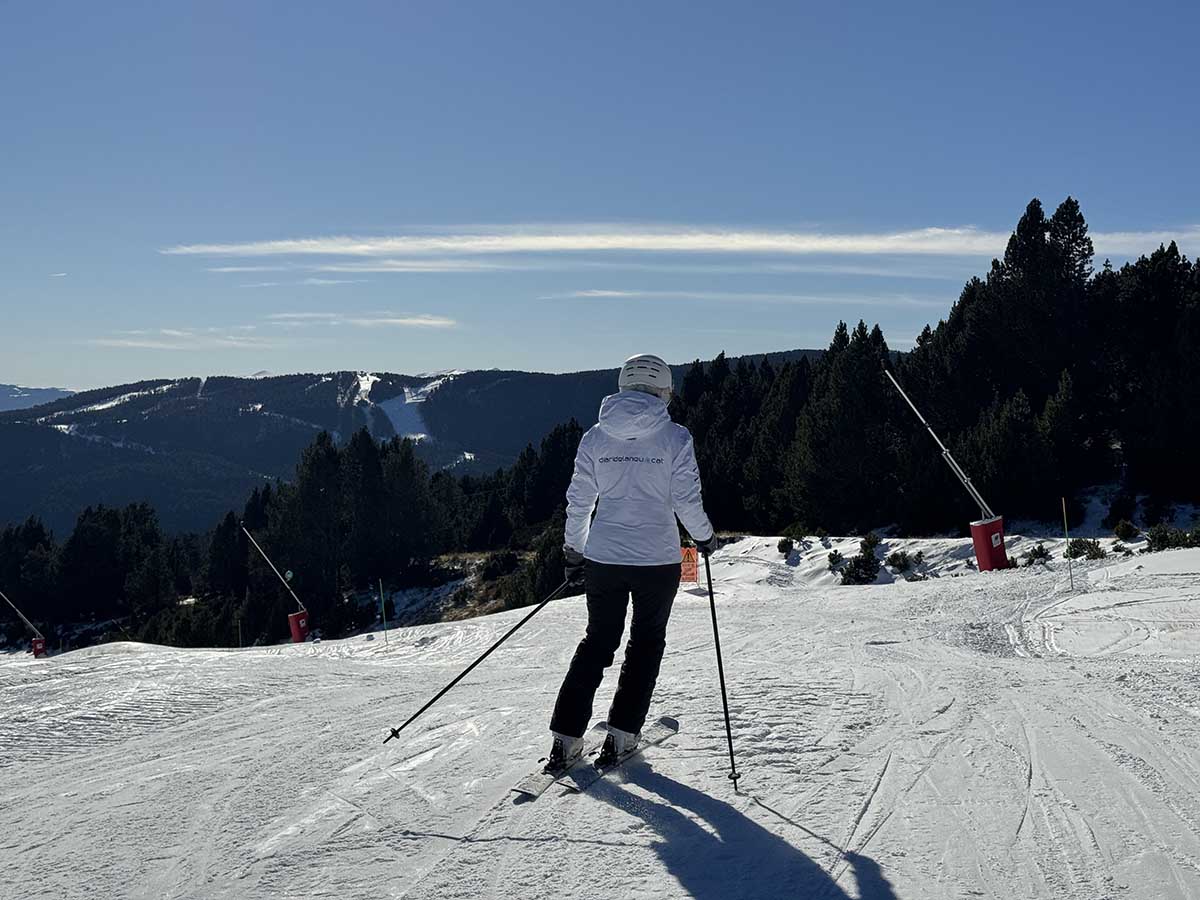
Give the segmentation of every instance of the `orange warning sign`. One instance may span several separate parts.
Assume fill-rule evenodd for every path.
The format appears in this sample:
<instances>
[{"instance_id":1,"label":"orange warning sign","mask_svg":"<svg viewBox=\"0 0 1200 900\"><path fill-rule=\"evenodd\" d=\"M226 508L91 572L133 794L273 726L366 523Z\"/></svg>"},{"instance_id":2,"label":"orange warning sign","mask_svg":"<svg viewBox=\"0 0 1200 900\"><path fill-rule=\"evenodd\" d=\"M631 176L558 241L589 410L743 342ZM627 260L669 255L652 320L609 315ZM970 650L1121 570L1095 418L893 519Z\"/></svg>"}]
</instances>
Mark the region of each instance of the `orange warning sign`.
<instances>
[{"instance_id":1,"label":"orange warning sign","mask_svg":"<svg viewBox=\"0 0 1200 900\"><path fill-rule=\"evenodd\" d=\"M693 547L686 547L681 549L682 560L681 565L681 582L699 583L698 566L698 550Z\"/></svg>"}]
</instances>

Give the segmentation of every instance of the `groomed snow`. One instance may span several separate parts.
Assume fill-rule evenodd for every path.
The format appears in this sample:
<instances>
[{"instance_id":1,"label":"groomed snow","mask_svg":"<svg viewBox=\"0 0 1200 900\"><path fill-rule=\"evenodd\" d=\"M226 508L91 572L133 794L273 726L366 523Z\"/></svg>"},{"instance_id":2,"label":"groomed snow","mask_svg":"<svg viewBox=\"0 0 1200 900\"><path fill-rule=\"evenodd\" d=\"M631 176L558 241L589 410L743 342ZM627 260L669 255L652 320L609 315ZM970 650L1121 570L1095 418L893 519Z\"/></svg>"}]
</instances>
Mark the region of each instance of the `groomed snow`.
<instances>
[{"instance_id":1,"label":"groomed snow","mask_svg":"<svg viewBox=\"0 0 1200 900\"><path fill-rule=\"evenodd\" d=\"M457 370L420 376L431 379L418 388L405 387L402 394L374 405L386 415L397 435L416 441L428 440L428 430L421 413L421 404L425 402L433 392L446 383L465 372Z\"/></svg>"},{"instance_id":2,"label":"groomed snow","mask_svg":"<svg viewBox=\"0 0 1200 900\"><path fill-rule=\"evenodd\" d=\"M68 415L76 415L91 412L104 411L129 402L140 397L166 393L178 387L178 382L172 382L147 390L132 392L116 396L104 401L72 409L59 411L37 420L40 423L44 423L50 419L58 418Z\"/></svg>"},{"instance_id":3,"label":"groomed snow","mask_svg":"<svg viewBox=\"0 0 1200 900\"><path fill-rule=\"evenodd\" d=\"M828 548L815 541L786 561L769 538L750 538L719 550L713 561L742 795L730 785L706 596L693 585L679 592L652 715L675 714L683 727L678 737L581 797L552 790L534 803L519 803L509 789L547 749L545 728L555 692L584 625L584 606L577 598L552 604L403 735L385 746L382 738L527 612L392 631L390 636L232 651L192 651L118 643L37 661L20 654L0 660L0 896L30 898L491 897L556 898L1183 898L1200 896L1200 627L1200 550L1076 564L1072 593L1064 564L980 575L966 567L966 541L902 542L927 551L929 580L862 587L838 587L821 567ZM611 698L614 670L600 691L597 716Z\"/></svg>"}]
</instances>

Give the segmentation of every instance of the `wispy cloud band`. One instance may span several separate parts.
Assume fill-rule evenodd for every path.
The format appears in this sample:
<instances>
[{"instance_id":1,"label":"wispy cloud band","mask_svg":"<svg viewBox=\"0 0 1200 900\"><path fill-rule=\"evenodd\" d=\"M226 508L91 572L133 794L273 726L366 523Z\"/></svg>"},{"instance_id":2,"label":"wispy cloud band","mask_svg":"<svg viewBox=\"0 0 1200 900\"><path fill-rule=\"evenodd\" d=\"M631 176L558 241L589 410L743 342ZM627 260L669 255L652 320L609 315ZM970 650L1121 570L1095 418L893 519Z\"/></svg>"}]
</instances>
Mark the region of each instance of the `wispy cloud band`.
<instances>
[{"instance_id":1,"label":"wispy cloud band","mask_svg":"<svg viewBox=\"0 0 1200 900\"><path fill-rule=\"evenodd\" d=\"M280 344L278 340L246 333L254 330L254 326L236 326L228 329L193 329L163 328L155 330L145 329L115 332L111 335L89 339L83 342L89 346L129 349L142 349L176 351L206 351L232 349L245 350L266 350L279 348Z\"/></svg>"},{"instance_id":2,"label":"wispy cloud band","mask_svg":"<svg viewBox=\"0 0 1200 900\"><path fill-rule=\"evenodd\" d=\"M587 289L543 296L543 300L591 299L601 300L687 301L692 300L742 304L748 303L820 306L916 307L945 309L946 300L916 297L905 294L873 295L806 294L775 292L734 292L667 290L625 290Z\"/></svg>"},{"instance_id":3,"label":"wispy cloud band","mask_svg":"<svg viewBox=\"0 0 1200 900\"><path fill-rule=\"evenodd\" d=\"M457 327L458 321L447 317L425 314L400 314L386 311L363 313L312 312L287 312L268 315L265 319L278 325L296 327L318 325L337 326L346 325L365 328L373 327L448 328Z\"/></svg>"},{"instance_id":4,"label":"wispy cloud band","mask_svg":"<svg viewBox=\"0 0 1200 900\"><path fill-rule=\"evenodd\" d=\"M890 232L838 233L755 230L641 228L625 227L604 230L570 225L553 228L545 226L514 226L456 234L420 234L374 237L338 236L231 243L182 244L161 249L162 254L232 257L308 256L394 258L391 263L396 271L422 271L420 262L404 257L617 252L698 254L942 256L991 257L1002 253L1009 236L1007 232L986 231L973 227L936 227ZM1200 225L1172 231L1128 231L1091 234L1098 255L1126 256L1145 252L1171 240L1200 245ZM435 271L446 261L426 261L426 270Z\"/></svg>"},{"instance_id":5,"label":"wispy cloud band","mask_svg":"<svg viewBox=\"0 0 1200 900\"><path fill-rule=\"evenodd\" d=\"M216 328L168 328L121 330L82 341L86 345L98 347L174 351L255 350L275 350L285 348L292 343L279 332L274 336L253 333L260 327L254 323ZM333 312L284 312L263 317L267 324L291 330L321 326L331 327L444 329L456 327L459 323L451 318L426 314L404 314L389 312L339 313Z\"/></svg>"}]
</instances>

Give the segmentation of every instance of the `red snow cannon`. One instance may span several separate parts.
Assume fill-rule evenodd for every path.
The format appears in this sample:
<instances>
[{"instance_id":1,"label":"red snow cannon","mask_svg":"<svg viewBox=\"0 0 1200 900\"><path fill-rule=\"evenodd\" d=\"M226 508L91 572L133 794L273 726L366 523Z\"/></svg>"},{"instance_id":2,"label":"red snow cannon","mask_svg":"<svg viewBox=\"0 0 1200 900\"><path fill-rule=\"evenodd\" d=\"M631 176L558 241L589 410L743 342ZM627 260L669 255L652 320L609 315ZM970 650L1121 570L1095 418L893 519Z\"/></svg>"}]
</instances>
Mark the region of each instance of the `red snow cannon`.
<instances>
[{"instance_id":1,"label":"red snow cannon","mask_svg":"<svg viewBox=\"0 0 1200 900\"><path fill-rule=\"evenodd\" d=\"M970 522L971 535L980 572L998 569L1005 569L1009 567L1004 540L1003 520L1001 515Z\"/></svg>"},{"instance_id":2,"label":"red snow cannon","mask_svg":"<svg viewBox=\"0 0 1200 900\"><path fill-rule=\"evenodd\" d=\"M32 651L34 658L44 657L48 655L46 647L46 639L42 637L36 637L32 639Z\"/></svg>"},{"instance_id":3,"label":"red snow cannon","mask_svg":"<svg viewBox=\"0 0 1200 900\"><path fill-rule=\"evenodd\" d=\"M980 509L981 519L969 523L979 572L1008 568L1008 560L1004 543L1003 518L993 512L967 475L900 385L894 376L884 367L884 373L932 436L942 453L943 459Z\"/></svg>"},{"instance_id":4,"label":"red snow cannon","mask_svg":"<svg viewBox=\"0 0 1200 900\"><path fill-rule=\"evenodd\" d=\"M307 638L309 634L309 618L306 609L295 613L289 614L288 620L293 642L296 643L303 643Z\"/></svg>"}]
</instances>

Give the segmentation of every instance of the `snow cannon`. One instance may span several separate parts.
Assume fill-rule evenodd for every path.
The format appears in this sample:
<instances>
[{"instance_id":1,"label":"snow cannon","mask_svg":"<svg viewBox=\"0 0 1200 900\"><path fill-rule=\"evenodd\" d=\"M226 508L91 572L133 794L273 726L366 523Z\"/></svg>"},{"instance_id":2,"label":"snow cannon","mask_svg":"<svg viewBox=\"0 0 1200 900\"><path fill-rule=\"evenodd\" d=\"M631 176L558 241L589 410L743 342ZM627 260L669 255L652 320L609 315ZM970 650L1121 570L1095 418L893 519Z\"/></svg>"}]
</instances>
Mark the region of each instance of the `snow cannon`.
<instances>
[{"instance_id":1,"label":"snow cannon","mask_svg":"<svg viewBox=\"0 0 1200 900\"><path fill-rule=\"evenodd\" d=\"M276 575L296 603L299 611L288 615L289 629L294 643L302 643L308 638L310 630L309 616L306 608L294 591L291 585L293 574L291 570L287 571L286 576L280 571L248 529L243 522L240 527L251 543Z\"/></svg>"},{"instance_id":2,"label":"snow cannon","mask_svg":"<svg viewBox=\"0 0 1200 900\"><path fill-rule=\"evenodd\" d=\"M306 641L310 631L308 614L306 609L298 612L289 614L288 619L289 626L293 643L302 643Z\"/></svg>"},{"instance_id":3,"label":"snow cannon","mask_svg":"<svg viewBox=\"0 0 1200 900\"><path fill-rule=\"evenodd\" d=\"M890 372L884 367L884 373L934 439L941 451L944 460L980 509L980 519L970 522L970 529L978 566L981 572L1008 568L1009 564L1004 541L1003 517L995 514L938 436Z\"/></svg>"},{"instance_id":4,"label":"snow cannon","mask_svg":"<svg viewBox=\"0 0 1200 900\"><path fill-rule=\"evenodd\" d=\"M0 597L16 614L33 635L31 649L35 658L47 656L46 641L45 637L21 611L1 590Z\"/></svg>"},{"instance_id":5,"label":"snow cannon","mask_svg":"<svg viewBox=\"0 0 1200 900\"><path fill-rule=\"evenodd\" d=\"M1004 569L1009 567L1004 540L1003 516L992 516L969 523L979 571L989 571L993 569Z\"/></svg>"}]
</instances>

